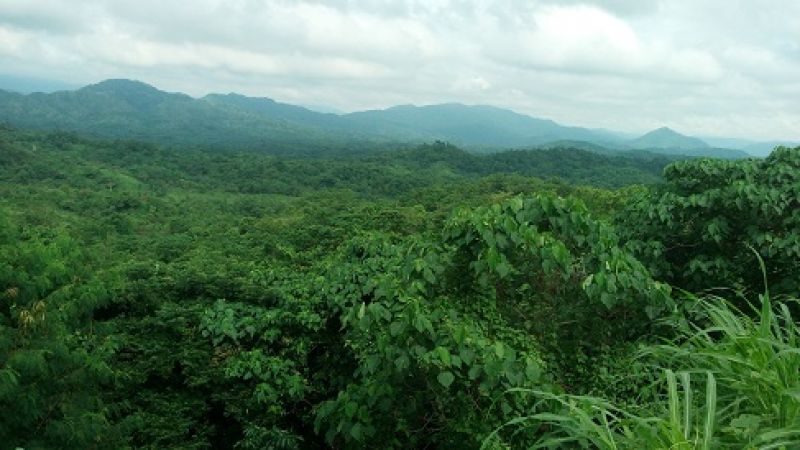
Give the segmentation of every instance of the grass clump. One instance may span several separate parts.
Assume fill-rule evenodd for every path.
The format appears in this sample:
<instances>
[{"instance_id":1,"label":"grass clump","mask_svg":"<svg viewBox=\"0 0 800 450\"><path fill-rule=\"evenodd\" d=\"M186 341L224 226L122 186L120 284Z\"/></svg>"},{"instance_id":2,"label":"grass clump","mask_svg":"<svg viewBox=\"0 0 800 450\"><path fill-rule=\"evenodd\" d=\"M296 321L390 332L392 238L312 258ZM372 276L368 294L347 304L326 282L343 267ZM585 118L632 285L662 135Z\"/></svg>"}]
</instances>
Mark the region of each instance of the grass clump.
<instances>
[{"instance_id":1,"label":"grass clump","mask_svg":"<svg viewBox=\"0 0 800 450\"><path fill-rule=\"evenodd\" d=\"M746 308L737 308L741 301L733 302L719 296L689 297L697 306L698 317L681 325L677 337L663 344L646 346L639 357L650 362L653 369L664 373L648 398L638 399L642 406L622 408L600 397L561 394L532 390L524 391L536 399L529 413L509 421L484 440L482 448L503 448L510 434L526 433L537 437L531 448L552 449L562 448L627 449L800 449L800 329L792 311L797 311L800 301L793 298L774 301L766 289L756 302L745 301Z\"/></svg>"}]
</instances>

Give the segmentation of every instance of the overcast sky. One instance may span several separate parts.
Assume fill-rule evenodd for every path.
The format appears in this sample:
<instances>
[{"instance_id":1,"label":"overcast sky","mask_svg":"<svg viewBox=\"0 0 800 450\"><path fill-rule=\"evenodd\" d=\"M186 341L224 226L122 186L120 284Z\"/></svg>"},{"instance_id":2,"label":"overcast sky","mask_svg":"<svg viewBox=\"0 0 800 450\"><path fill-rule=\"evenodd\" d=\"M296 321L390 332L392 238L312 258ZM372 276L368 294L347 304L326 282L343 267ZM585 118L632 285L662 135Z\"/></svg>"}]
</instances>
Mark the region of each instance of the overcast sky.
<instances>
[{"instance_id":1,"label":"overcast sky","mask_svg":"<svg viewBox=\"0 0 800 450\"><path fill-rule=\"evenodd\" d=\"M687 134L764 139L800 139L800 0L597 0L593 1L389 0L269 1L241 0L0 0L0 74L58 80L79 86L109 78L136 78L163 89L201 96L210 92L236 92L307 105L324 105L346 111L386 107L394 104L455 102L495 105L568 124L640 133L664 124Z\"/></svg>"}]
</instances>

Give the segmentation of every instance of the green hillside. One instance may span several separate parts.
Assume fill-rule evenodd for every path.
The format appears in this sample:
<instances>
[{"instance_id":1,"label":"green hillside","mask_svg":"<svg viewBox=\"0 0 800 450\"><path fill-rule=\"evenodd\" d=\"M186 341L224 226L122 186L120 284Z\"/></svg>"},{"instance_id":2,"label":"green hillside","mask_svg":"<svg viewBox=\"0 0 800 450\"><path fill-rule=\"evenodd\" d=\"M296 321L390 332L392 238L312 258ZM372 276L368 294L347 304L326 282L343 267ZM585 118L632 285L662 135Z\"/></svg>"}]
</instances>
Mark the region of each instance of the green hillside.
<instances>
[{"instance_id":1,"label":"green hillside","mask_svg":"<svg viewBox=\"0 0 800 450\"><path fill-rule=\"evenodd\" d=\"M237 94L210 94L197 100L184 94L164 92L142 82L118 79L105 81L76 90L24 95L0 90L0 121L14 126L45 130L59 129L89 134L99 137L141 140L164 145L194 146L234 150L256 150L272 154L313 155L323 153L350 153L354 151L415 145L436 140L449 142L471 151L499 151L511 148L556 147L578 148L608 155L636 149L678 157L706 157L741 158L749 156L745 151L713 148L698 139L681 135L665 127L628 142L620 134L609 131L566 126L496 107L466 105L453 103L418 107L409 105L339 115L319 112L265 98L248 97Z\"/></svg>"},{"instance_id":2,"label":"green hillside","mask_svg":"<svg viewBox=\"0 0 800 450\"><path fill-rule=\"evenodd\" d=\"M286 120L268 120L257 114L234 108L222 108L209 101L195 99L183 94L164 92L141 82L126 80L108 80L73 91L63 91L47 94L37 93L24 95L0 91L0 119L16 126L40 129L58 129L86 133L102 137L134 139L169 145L192 145L225 149L250 149L273 153L292 153L303 154L357 147L361 143L347 134L331 133L313 125L300 124Z\"/></svg>"},{"instance_id":3,"label":"green hillside","mask_svg":"<svg viewBox=\"0 0 800 450\"><path fill-rule=\"evenodd\" d=\"M450 141L459 144L488 148L502 148L531 146L558 139L591 140L604 142L616 140L612 134L575 127L566 127L549 120L538 119L511 111L489 106L471 106L453 103L418 107L410 105L398 106L382 110L364 111L346 115L345 118L366 128L373 129L386 134L413 134L423 137Z\"/></svg>"}]
</instances>

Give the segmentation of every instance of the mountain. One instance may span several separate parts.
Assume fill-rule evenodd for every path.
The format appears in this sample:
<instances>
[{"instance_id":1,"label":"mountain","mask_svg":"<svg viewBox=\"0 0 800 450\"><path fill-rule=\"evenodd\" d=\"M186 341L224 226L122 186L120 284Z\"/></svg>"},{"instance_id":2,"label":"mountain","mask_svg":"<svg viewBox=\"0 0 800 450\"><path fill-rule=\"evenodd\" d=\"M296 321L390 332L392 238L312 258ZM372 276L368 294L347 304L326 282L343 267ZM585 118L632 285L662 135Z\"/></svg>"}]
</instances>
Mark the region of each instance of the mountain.
<instances>
[{"instance_id":1,"label":"mountain","mask_svg":"<svg viewBox=\"0 0 800 450\"><path fill-rule=\"evenodd\" d=\"M701 136L703 137L698 137L708 144L713 147L723 148L738 149L743 149L748 146L757 143L754 141L745 139L735 138L716 137L710 136Z\"/></svg>"},{"instance_id":2,"label":"mountain","mask_svg":"<svg viewBox=\"0 0 800 450\"><path fill-rule=\"evenodd\" d=\"M321 113L304 107L278 102L272 99L263 97L249 97L231 92L230 94L210 94L200 99L213 105L257 114L264 118L275 121L284 121L330 128L343 128L347 127L347 121L338 115L330 113Z\"/></svg>"},{"instance_id":3,"label":"mountain","mask_svg":"<svg viewBox=\"0 0 800 450\"><path fill-rule=\"evenodd\" d=\"M750 154L742 150L726 148L718 148L712 147L699 138L687 136L679 133L667 127L663 127L658 129L651 131L640 137L629 141L624 144L629 148L635 150L645 150L653 153L657 153L667 155L694 157L706 157L728 159L737 159L750 157Z\"/></svg>"},{"instance_id":4,"label":"mountain","mask_svg":"<svg viewBox=\"0 0 800 450\"><path fill-rule=\"evenodd\" d=\"M744 147L743 150L754 156L763 157L769 156L769 155L777 146L794 147L800 146L800 142L780 141L774 141L770 142L761 142L753 143Z\"/></svg>"},{"instance_id":5,"label":"mountain","mask_svg":"<svg viewBox=\"0 0 800 450\"><path fill-rule=\"evenodd\" d=\"M494 151L511 148L530 148L538 146L579 148L603 154L612 154L634 149L669 155L746 157L744 152L712 148L699 139L685 136L667 128L662 128L635 139L629 139L623 134L607 130L565 126L550 120L533 117L498 107L452 103L423 106L403 105L384 109L342 114L324 113L262 97L249 97L238 94L210 94L199 99L180 93L165 92L140 81L113 79L70 91L24 94L0 90L0 121L25 128L74 131L107 138L132 139L171 145L187 145L256 150L279 154L313 154L323 151L353 152L435 141L447 141L470 150Z\"/></svg>"},{"instance_id":6,"label":"mountain","mask_svg":"<svg viewBox=\"0 0 800 450\"><path fill-rule=\"evenodd\" d=\"M683 135L667 127L663 127L658 129L651 131L640 137L627 142L628 146L635 149L682 149L680 150L709 148L709 145L700 139Z\"/></svg>"},{"instance_id":7,"label":"mountain","mask_svg":"<svg viewBox=\"0 0 800 450\"><path fill-rule=\"evenodd\" d=\"M4 89L9 91L21 93L44 92L52 92L62 90L76 89L78 86L60 81L43 78L31 77L23 77L15 75L0 73L0 86Z\"/></svg>"},{"instance_id":8,"label":"mountain","mask_svg":"<svg viewBox=\"0 0 800 450\"><path fill-rule=\"evenodd\" d=\"M372 110L341 115L317 112L303 107L277 102L271 99L248 97L237 94L210 94L202 99L215 105L228 107L257 114L271 120L283 120L300 124L311 125L361 135L413 141L426 141L437 140L446 141L470 148L494 149L529 146L558 139L591 140L606 142L620 141L612 133L575 127L564 127L550 120L535 118L508 110L489 106L473 106L454 103L424 106L402 105L380 110Z\"/></svg>"},{"instance_id":9,"label":"mountain","mask_svg":"<svg viewBox=\"0 0 800 450\"><path fill-rule=\"evenodd\" d=\"M139 81L114 79L87 86L78 90L24 95L0 90L0 120L18 126L40 129L59 129L89 133L104 137L137 139L172 144L219 145L230 147L260 148L269 151L291 151L290 147L315 148L339 148L390 142L448 141L472 149L499 149L513 147L527 147L558 140L575 140L608 144L620 143L621 139L612 132L560 125L550 120L535 118L508 110L489 106L473 106L454 103L424 106L407 105L341 115L319 112L266 98L249 97L238 94L210 94L197 100L185 94L165 92Z\"/></svg>"},{"instance_id":10,"label":"mountain","mask_svg":"<svg viewBox=\"0 0 800 450\"><path fill-rule=\"evenodd\" d=\"M234 105L242 99L229 100L227 104L218 99L195 99L185 94L164 92L144 83L130 80L107 80L78 90L23 95L0 90L0 120L16 126L38 129L56 129L80 132L107 138L133 139L166 144L210 146L238 149L255 149L276 153L306 153L314 151L357 147L365 143L344 132L332 132L306 120L291 121L287 113L276 114L276 118L269 118L264 111L253 111ZM286 110L303 109L286 105ZM308 111L310 115L326 116L321 114Z\"/></svg>"},{"instance_id":11,"label":"mountain","mask_svg":"<svg viewBox=\"0 0 800 450\"><path fill-rule=\"evenodd\" d=\"M343 117L351 122L385 135L397 135L449 141L463 146L490 149L531 146L557 140L577 140L603 142L615 142L619 139L610 132L560 125L550 120L536 118L505 109L482 105L466 105L454 103L426 106L403 105L381 110L372 110L348 114Z\"/></svg>"}]
</instances>

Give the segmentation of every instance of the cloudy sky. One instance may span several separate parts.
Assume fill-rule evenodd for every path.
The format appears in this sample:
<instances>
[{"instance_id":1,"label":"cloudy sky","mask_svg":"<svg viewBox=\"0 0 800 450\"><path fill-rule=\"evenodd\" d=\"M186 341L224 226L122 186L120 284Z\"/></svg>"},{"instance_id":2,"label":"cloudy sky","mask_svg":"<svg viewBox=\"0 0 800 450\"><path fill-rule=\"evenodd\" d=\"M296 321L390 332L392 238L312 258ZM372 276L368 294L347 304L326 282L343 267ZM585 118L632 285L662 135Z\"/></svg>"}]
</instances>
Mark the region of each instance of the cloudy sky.
<instances>
[{"instance_id":1,"label":"cloudy sky","mask_svg":"<svg viewBox=\"0 0 800 450\"><path fill-rule=\"evenodd\" d=\"M636 133L665 125L693 135L800 140L800 0L599 0L575 1L473 0L314 0L296 1L274 0L0 0L0 75L32 77L82 85L108 78L135 78L165 89L200 96L210 92L237 92L306 105L325 106L348 111L411 103L424 104L454 101L472 104L491 104L572 125L608 128Z\"/></svg>"}]
</instances>

